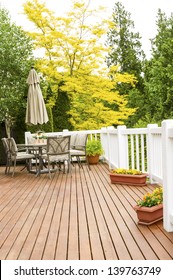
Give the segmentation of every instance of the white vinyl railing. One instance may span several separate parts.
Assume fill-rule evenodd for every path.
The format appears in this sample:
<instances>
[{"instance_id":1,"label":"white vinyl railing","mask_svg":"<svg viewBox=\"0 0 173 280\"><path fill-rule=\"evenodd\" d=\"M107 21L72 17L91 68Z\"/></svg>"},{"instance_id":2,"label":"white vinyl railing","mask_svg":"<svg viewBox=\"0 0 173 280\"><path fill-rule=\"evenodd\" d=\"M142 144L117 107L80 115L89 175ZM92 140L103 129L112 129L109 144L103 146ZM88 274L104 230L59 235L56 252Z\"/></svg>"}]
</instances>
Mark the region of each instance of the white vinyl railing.
<instances>
[{"instance_id":1,"label":"white vinyl railing","mask_svg":"<svg viewBox=\"0 0 173 280\"><path fill-rule=\"evenodd\" d=\"M169 232L173 232L173 120L164 120L161 127L154 124L150 125L143 129L128 129L124 126L120 126L116 129L112 127L104 128L101 131L101 136L102 142L105 152L104 156L109 165L110 168L135 168L147 173L151 183L159 183L163 186L164 190L164 228Z\"/></svg>"},{"instance_id":2,"label":"white vinyl railing","mask_svg":"<svg viewBox=\"0 0 173 280\"><path fill-rule=\"evenodd\" d=\"M163 195L164 215L163 219L164 225L165 230L169 232L173 232L173 120L166 120L162 122L162 159L163 165L162 163L163 180L163 184L164 190Z\"/></svg>"},{"instance_id":3,"label":"white vinyl railing","mask_svg":"<svg viewBox=\"0 0 173 280\"><path fill-rule=\"evenodd\" d=\"M110 127L101 129L102 140L102 144L105 152L104 154L105 158L108 163L110 168L127 168L127 169L131 168L140 170L147 173L147 129L128 129L124 126L118 126L117 129Z\"/></svg>"},{"instance_id":4,"label":"white vinyl railing","mask_svg":"<svg viewBox=\"0 0 173 280\"><path fill-rule=\"evenodd\" d=\"M90 138L100 138L101 140L104 151L102 157L108 164L110 169L115 168L131 168L140 170L145 173L147 173L151 183L158 183L162 185L164 189L164 227L168 232L173 230L173 120L164 120L161 127L159 127L155 124L150 124L145 128L128 129L124 126L102 128L101 130L73 131L64 130L63 132L59 132L45 133L48 135L61 135L85 132L90 135ZM33 135L29 132L25 132L25 140L27 144L27 138Z\"/></svg>"},{"instance_id":5,"label":"white vinyl railing","mask_svg":"<svg viewBox=\"0 0 173 280\"><path fill-rule=\"evenodd\" d=\"M148 125L148 128L132 129L128 129L124 126L118 126L117 129L110 127L101 129L101 134L102 144L105 152L104 156L110 168L124 168L129 169L129 168L141 170L143 172L148 174L151 182L163 183L162 166L162 129L156 125Z\"/></svg>"},{"instance_id":6,"label":"white vinyl railing","mask_svg":"<svg viewBox=\"0 0 173 280\"><path fill-rule=\"evenodd\" d=\"M44 135L49 136L58 136L67 135L65 134L71 135L76 133L80 134L78 133L87 133L89 135L89 139L100 139L100 130L89 130L85 131L87 130L75 131L70 131L67 129L65 129L61 132L48 132L44 133ZM33 137L34 135L35 137L35 133L32 134L32 133L28 131L26 132L25 133L25 143L28 144L29 139Z\"/></svg>"},{"instance_id":7,"label":"white vinyl railing","mask_svg":"<svg viewBox=\"0 0 173 280\"><path fill-rule=\"evenodd\" d=\"M148 125L147 144L148 145L147 150L147 156L148 168L148 172L151 184L153 182L157 182L161 184L163 184L162 161L162 128L157 126L158 125Z\"/></svg>"}]
</instances>

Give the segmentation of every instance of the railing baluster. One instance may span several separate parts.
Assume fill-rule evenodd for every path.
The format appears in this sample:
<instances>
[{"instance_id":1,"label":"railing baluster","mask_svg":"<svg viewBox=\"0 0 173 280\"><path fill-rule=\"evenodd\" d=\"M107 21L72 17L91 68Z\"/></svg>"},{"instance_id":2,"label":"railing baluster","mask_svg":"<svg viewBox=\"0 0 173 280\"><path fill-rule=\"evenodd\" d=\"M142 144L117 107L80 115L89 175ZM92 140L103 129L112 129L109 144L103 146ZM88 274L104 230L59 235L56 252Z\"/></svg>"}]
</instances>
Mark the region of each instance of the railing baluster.
<instances>
[{"instance_id":1,"label":"railing baluster","mask_svg":"<svg viewBox=\"0 0 173 280\"><path fill-rule=\"evenodd\" d=\"M131 133L130 137L131 141L131 168L134 169L135 168L134 159L134 137Z\"/></svg>"},{"instance_id":2,"label":"railing baluster","mask_svg":"<svg viewBox=\"0 0 173 280\"><path fill-rule=\"evenodd\" d=\"M145 170L145 155L144 140L144 136L142 133L141 138L141 169L143 173Z\"/></svg>"}]
</instances>

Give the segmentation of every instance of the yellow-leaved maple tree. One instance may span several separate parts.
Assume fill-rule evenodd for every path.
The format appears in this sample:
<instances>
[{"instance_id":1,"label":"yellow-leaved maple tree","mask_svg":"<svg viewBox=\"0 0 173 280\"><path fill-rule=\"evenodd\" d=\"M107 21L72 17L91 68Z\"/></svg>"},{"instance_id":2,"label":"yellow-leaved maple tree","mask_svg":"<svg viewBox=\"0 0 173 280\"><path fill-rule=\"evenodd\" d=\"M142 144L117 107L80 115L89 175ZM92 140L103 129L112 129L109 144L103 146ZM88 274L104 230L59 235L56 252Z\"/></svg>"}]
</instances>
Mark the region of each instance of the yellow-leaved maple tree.
<instances>
[{"instance_id":1,"label":"yellow-leaved maple tree","mask_svg":"<svg viewBox=\"0 0 173 280\"><path fill-rule=\"evenodd\" d=\"M135 86L135 79L133 75L118 73L118 66L108 69L105 63L105 57L108 51L104 44L103 39L109 29L111 22L110 20L104 20L101 16L103 9L100 7L97 11L89 8L90 1L72 1L72 9L63 17L59 17L53 12L48 9L45 4L37 0L32 1L27 1L24 5L24 11L29 20L33 22L36 28L35 32L29 33L33 40L36 49L44 51L44 55L37 62L37 67L43 74L51 86L53 94L51 101L56 98L58 88L67 93L70 101L70 108L69 112L71 125L76 129L98 129L104 126L123 124L123 121L127 119L130 115L134 113L135 109L127 108L127 102L124 96L120 96L116 88L116 83L130 83Z\"/></svg>"}]
</instances>

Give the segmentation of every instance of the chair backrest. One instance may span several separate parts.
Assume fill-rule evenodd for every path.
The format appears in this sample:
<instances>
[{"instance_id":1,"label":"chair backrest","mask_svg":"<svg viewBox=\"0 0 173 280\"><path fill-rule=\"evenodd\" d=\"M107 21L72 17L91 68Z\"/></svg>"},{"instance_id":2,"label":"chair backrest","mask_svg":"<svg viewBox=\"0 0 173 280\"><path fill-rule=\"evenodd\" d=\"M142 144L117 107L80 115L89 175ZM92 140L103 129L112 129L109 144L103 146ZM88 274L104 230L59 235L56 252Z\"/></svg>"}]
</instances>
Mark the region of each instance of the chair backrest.
<instances>
[{"instance_id":1,"label":"chair backrest","mask_svg":"<svg viewBox=\"0 0 173 280\"><path fill-rule=\"evenodd\" d=\"M11 155L16 155L18 151L18 149L15 141L13 137L9 138L7 138L8 143L9 147L9 151Z\"/></svg>"},{"instance_id":2,"label":"chair backrest","mask_svg":"<svg viewBox=\"0 0 173 280\"><path fill-rule=\"evenodd\" d=\"M75 133L71 134L70 147L72 150L75 146L77 135L78 134Z\"/></svg>"},{"instance_id":3,"label":"chair backrest","mask_svg":"<svg viewBox=\"0 0 173 280\"><path fill-rule=\"evenodd\" d=\"M0 139L2 140L3 146L6 154L10 153L9 152L9 147L8 140L9 139L5 138Z\"/></svg>"},{"instance_id":4,"label":"chair backrest","mask_svg":"<svg viewBox=\"0 0 173 280\"><path fill-rule=\"evenodd\" d=\"M75 144L74 149L83 150L85 150L86 146L87 139L88 135L85 133L79 133L78 135L77 133Z\"/></svg>"},{"instance_id":5,"label":"chair backrest","mask_svg":"<svg viewBox=\"0 0 173 280\"><path fill-rule=\"evenodd\" d=\"M47 154L52 155L58 155L69 154L70 146L70 136L55 136L53 137L48 137L47 140Z\"/></svg>"}]
</instances>

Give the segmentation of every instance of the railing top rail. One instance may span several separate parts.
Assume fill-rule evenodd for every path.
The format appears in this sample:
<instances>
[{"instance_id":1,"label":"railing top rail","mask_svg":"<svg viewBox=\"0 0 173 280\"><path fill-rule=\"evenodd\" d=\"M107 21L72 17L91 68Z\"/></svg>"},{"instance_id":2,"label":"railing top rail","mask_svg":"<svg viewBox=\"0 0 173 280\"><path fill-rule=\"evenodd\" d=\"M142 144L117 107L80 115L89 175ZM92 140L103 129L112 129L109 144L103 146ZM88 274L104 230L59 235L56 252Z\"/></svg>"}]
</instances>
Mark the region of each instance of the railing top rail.
<instances>
[{"instance_id":1,"label":"railing top rail","mask_svg":"<svg viewBox=\"0 0 173 280\"><path fill-rule=\"evenodd\" d=\"M148 129L146 128L132 128L134 129L128 128L123 128L119 131L121 131L121 134L126 134L124 135L133 134L146 134L148 133ZM105 129L101 130L101 134L102 133L117 134L118 133L118 129Z\"/></svg>"},{"instance_id":2,"label":"railing top rail","mask_svg":"<svg viewBox=\"0 0 173 280\"><path fill-rule=\"evenodd\" d=\"M150 133L155 134L162 134L162 128L160 127L156 127L158 128L152 128L150 129Z\"/></svg>"},{"instance_id":3,"label":"railing top rail","mask_svg":"<svg viewBox=\"0 0 173 280\"><path fill-rule=\"evenodd\" d=\"M118 133L118 129L117 128L107 127L109 128L104 128L96 130L81 130L71 131L64 129L63 131L59 132L45 132L45 134L49 135L56 134L56 135L68 132L69 134L80 133L94 134L98 134L103 133L101 134L107 133L112 134L116 134ZM148 128L121 128L121 134L130 135L144 134L148 134ZM150 133L155 134L161 134L162 132L162 128L160 127L156 127L158 128L150 128ZM32 135L36 133L30 133ZM28 133L30 132L25 132ZM173 136L173 131L172 134Z\"/></svg>"},{"instance_id":4,"label":"railing top rail","mask_svg":"<svg viewBox=\"0 0 173 280\"><path fill-rule=\"evenodd\" d=\"M128 128L124 130L122 130L122 133L127 134L147 134L148 133L148 129L146 128Z\"/></svg>"},{"instance_id":5,"label":"railing top rail","mask_svg":"<svg viewBox=\"0 0 173 280\"><path fill-rule=\"evenodd\" d=\"M148 133L148 128L122 128L121 130L121 134L130 135L149 134ZM155 134L162 134L162 128L160 127L153 128L155 127L151 128L150 129L150 133ZM100 131L103 133L116 134L118 133L118 130L116 129L104 129Z\"/></svg>"},{"instance_id":6,"label":"railing top rail","mask_svg":"<svg viewBox=\"0 0 173 280\"><path fill-rule=\"evenodd\" d=\"M74 131L64 130L60 132L45 132L46 135L51 135L55 134L58 135L62 135L64 133L74 134L75 133L80 133L95 134L100 134L101 132L101 130L84 130ZM29 133L31 135L35 135L35 133L25 132L27 134Z\"/></svg>"},{"instance_id":7,"label":"railing top rail","mask_svg":"<svg viewBox=\"0 0 173 280\"><path fill-rule=\"evenodd\" d=\"M82 133L93 134L97 134L101 133L101 132L100 128L99 130L83 130L73 131L63 130L63 132L68 132L73 134L74 133Z\"/></svg>"}]
</instances>

